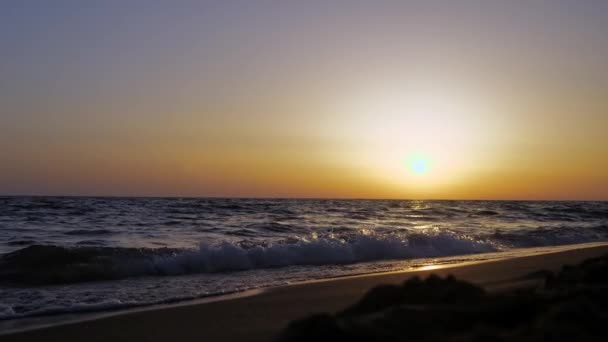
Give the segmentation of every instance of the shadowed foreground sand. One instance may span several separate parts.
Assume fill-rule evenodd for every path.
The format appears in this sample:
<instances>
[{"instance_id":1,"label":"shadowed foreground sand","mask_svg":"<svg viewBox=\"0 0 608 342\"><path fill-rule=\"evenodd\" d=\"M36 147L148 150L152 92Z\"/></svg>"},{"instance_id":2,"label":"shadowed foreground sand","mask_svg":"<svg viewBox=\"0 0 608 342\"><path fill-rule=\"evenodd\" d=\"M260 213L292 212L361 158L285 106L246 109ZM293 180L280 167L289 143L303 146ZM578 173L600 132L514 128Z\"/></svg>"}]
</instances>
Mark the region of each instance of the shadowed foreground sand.
<instances>
[{"instance_id":1,"label":"shadowed foreground sand","mask_svg":"<svg viewBox=\"0 0 608 342\"><path fill-rule=\"evenodd\" d=\"M556 271L564 265L575 265L586 259L608 254L608 246L581 246L580 249L436 269L345 278L275 288L256 295L200 304L129 313L95 320L64 325L1 336L2 341L39 341L46 340L69 341L260 341L273 340L291 321L322 312L334 313L343 310L358 301L372 287L382 284L398 284L415 276L426 277L432 273L441 276L453 275L459 279L468 281L481 286L487 291L494 292L521 287L535 286L544 281L542 277L528 277L529 274L544 270Z\"/></svg>"},{"instance_id":2,"label":"shadowed foreground sand","mask_svg":"<svg viewBox=\"0 0 608 342\"><path fill-rule=\"evenodd\" d=\"M478 341L511 342L561 341L566 342L576 341L603 342L608 339L608 333L605 326L608 319L608 254L600 257L588 259L575 266L566 265L559 272L543 271L528 275L529 279L543 279L542 283L531 287L514 288L507 291L489 292L477 285L449 276L442 278L434 274L424 279L415 276L401 284L379 285L367 292L364 297L346 309L336 314L320 313L292 322L280 335L279 342L290 342L318 340L345 341L417 341L421 342Z\"/></svg>"}]
</instances>

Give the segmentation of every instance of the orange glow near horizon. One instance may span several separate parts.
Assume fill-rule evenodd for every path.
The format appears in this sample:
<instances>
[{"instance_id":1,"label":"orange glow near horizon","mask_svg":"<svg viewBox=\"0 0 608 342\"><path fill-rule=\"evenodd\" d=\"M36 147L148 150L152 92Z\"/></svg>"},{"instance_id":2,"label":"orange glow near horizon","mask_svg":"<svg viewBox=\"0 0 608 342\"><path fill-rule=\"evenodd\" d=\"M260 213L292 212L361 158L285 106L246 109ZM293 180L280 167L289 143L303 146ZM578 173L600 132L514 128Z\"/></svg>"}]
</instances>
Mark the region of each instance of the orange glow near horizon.
<instances>
[{"instance_id":1,"label":"orange glow near horizon","mask_svg":"<svg viewBox=\"0 0 608 342\"><path fill-rule=\"evenodd\" d=\"M141 7L126 8L109 4L101 5L98 13L76 4L46 8L50 15L36 16L26 6L13 8L0 24L9 35L0 36L0 43L8 48L0 61L4 81L0 95L0 194L71 195L456 199L519 199L608 200L608 68L608 28L602 11L608 8L597 2L598 10L560 4L519 6L511 3L446 2L441 6L383 1L366 4L283 4L247 6L196 4L180 7L162 3L140 16Z\"/></svg>"}]
</instances>

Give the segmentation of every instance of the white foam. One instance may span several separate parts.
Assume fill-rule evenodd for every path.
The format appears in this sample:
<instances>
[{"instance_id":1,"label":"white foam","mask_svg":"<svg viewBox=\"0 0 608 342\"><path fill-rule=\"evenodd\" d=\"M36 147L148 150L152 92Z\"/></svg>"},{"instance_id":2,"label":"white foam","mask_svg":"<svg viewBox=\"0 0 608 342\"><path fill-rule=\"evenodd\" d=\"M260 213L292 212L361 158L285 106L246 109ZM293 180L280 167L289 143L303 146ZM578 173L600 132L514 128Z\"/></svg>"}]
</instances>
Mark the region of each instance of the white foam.
<instances>
[{"instance_id":1,"label":"white foam","mask_svg":"<svg viewBox=\"0 0 608 342\"><path fill-rule=\"evenodd\" d=\"M497 247L492 243L449 232L429 231L411 235L393 233L383 235L363 230L346 237L331 235L320 237L315 235L289 243L276 243L245 248L236 243L224 242L216 245L202 244L197 249L189 250L169 256L165 255L153 258L149 266L157 273L170 275L255 269L299 265L320 265L343 264L381 260L435 257L496 251Z\"/></svg>"}]
</instances>

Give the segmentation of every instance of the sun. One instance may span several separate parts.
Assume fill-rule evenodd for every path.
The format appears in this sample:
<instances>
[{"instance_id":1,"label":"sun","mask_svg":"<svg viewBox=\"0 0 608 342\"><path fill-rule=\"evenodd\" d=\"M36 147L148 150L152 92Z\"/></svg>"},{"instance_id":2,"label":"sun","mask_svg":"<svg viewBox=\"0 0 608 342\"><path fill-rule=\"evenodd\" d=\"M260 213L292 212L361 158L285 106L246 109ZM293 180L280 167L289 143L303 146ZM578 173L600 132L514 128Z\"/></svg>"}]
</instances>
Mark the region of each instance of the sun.
<instances>
[{"instance_id":1,"label":"sun","mask_svg":"<svg viewBox=\"0 0 608 342\"><path fill-rule=\"evenodd\" d=\"M407 167L411 173L418 176L422 176L428 174L431 168L429 159L422 156L411 156L407 162Z\"/></svg>"},{"instance_id":2,"label":"sun","mask_svg":"<svg viewBox=\"0 0 608 342\"><path fill-rule=\"evenodd\" d=\"M462 182L483 167L487 157L486 146L491 146L494 123L488 122L486 112L496 111L482 91L466 87L466 82L435 81L431 78L420 81L391 82L366 85L348 95L336 111L342 113L342 118L334 125L327 125L333 128L332 135L336 132L335 127L339 127L345 141L349 141L351 146L357 146L356 151L343 157L359 168L366 167L369 175L392 188L409 190L438 188Z\"/></svg>"}]
</instances>

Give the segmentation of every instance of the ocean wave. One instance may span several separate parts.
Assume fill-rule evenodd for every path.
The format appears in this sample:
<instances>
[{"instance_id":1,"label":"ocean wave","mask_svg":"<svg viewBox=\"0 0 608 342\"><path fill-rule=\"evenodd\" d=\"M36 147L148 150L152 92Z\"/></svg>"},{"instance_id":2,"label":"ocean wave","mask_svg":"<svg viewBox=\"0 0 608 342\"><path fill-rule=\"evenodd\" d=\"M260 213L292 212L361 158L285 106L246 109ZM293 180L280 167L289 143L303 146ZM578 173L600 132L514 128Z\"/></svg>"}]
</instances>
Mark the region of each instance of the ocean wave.
<instances>
[{"instance_id":1,"label":"ocean wave","mask_svg":"<svg viewBox=\"0 0 608 342\"><path fill-rule=\"evenodd\" d=\"M271 242L260 238L251 230L243 229L236 231L245 239L240 241L225 241L214 243L202 243L196 248L183 249L171 248L129 248L88 246L65 247L53 245L34 245L3 255L0 259L0 279L6 283L39 284L68 283L102 280L110 280L144 276L168 276L199 273L211 273L310 265L336 265L385 260L396 260L474 254L514 248L561 245L594 241L604 241L608 239L608 226L603 224L579 229L561 227L514 230L496 230L493 234L471 235L443 229L408 230L337 230L291 237Z\"/></svg>"},{"instance_id":2,"label":"ocean wave","mask_svg":"<svg viewBox=\"0 0 608 342\"><path fill-rule=\"evenodd\" d=\"M493 240L506 247L519 248L564 245L608 240L608 225L602 224L593 226L576 228L574 227L539 227L535 229L529 229L506 231L497 231L489 237Z\"/></svg>"},{"instance_id":3,"label":"ocean wave","mask_svg":"<svg viewBox=\"0 0 608 342\"><path fill-rule=\"evenodd\" d=\"M257 242L223 242L215 244L202 243L194 249L144 248L70 247L35 245L4 255L0 261L0 278L7 282L36 284L65 283L117 279L142 276L154 276L225 272L303 265L333 265L382 260L448 256L496 251L497 247L494 243L451 232L433 230L417 233L376 234L371 231L363 230L344 236L329 234L322 236L314 235L289 239L273 243Z\"/></svg>"},{"instance_id":4,"label":"ocean wave","mask_svg":"<svg viewBox=\"0 0 608 342\"><path fill-rule=\"evenodd\" d=\"M305 238L300 238L296 242L261 245L245 248L237 244L224 242L218 245L200 245L198 249L185 251L176 255L156 257L152 263L156 273L173 275L178 274L231 271L300 265L346 264L360 262L393 259L405 259L427 257L434 257L495 251L496 249L493 244L450 233L439 233L431 235L417 234L406 236L397 234L381 235L363 231L348 238L332 236Z\"/></svg>"},{"instance_id":5,"label":"ocean wave","mask_svg":"<svg viewBox=\"0 0 608 342\"><path fill-rule=\"evenodd\" d=\"M73 230L65 232L64 234L69 235L104 235L111 234L114 232L108 229L75 229L77 230Z\"/></svg>"}]
</instances>

